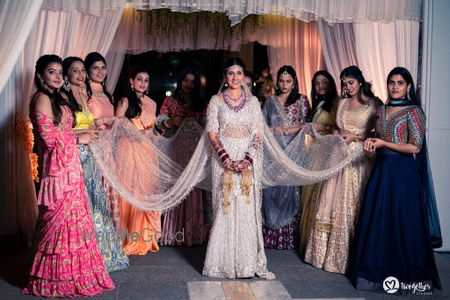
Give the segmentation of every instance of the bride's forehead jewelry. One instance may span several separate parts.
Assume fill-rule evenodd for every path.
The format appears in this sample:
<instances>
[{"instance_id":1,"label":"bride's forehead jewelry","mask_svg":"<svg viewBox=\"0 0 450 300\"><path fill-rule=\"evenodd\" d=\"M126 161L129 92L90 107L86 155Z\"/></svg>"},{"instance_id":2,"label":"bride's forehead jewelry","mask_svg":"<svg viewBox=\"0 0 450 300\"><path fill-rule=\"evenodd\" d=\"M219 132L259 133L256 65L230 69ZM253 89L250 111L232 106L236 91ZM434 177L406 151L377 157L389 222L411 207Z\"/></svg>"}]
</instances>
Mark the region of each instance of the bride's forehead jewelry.
<instances>
[{"instance_id":1,"label":"bride's forehead jewelry","mask_svg":"<svg viewBox=\"0 0 450 300\"><path fill-rule=\"evenodd\" d=\"M285 71L281 74L285 76L291 75L286 71Z\"/></svg>"},{"instance_id":2,"label":"bride's forehead jewelry","mask_svg":"<svg viewBox=\"0 0 450 300\"><path fill-rule=\"evenodd\" d=\"M229 67L225 70L227 71L231 69L233 67L237 67L241 69L242 70L244 69L239 65L233 65Z\"/></svg>"}]
</instances>

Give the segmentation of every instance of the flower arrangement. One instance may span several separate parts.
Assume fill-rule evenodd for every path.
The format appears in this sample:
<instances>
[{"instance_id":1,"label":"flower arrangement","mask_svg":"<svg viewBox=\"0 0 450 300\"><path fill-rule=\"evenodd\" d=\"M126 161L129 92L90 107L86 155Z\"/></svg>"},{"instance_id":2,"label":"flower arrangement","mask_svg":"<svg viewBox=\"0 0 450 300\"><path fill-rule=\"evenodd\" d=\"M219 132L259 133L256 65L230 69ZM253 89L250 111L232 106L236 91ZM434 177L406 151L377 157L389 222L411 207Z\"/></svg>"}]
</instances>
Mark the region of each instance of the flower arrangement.
<instances>
[{"instance_id":1,"label":"flower arrangement","mask_svg":"<svg viewBox=\"0 0 450 300\"><path fill-rule=\"evenodd\" d=\"M34 142L34 136L32 130L32 125L30 121L22 119L17 113L15 119L15 139L23 142L29 154L30 163L31 167L31 174L34 181L39 182L38 169L38 158L37 154L33 152Z\"/></svg>"}]
</instances>

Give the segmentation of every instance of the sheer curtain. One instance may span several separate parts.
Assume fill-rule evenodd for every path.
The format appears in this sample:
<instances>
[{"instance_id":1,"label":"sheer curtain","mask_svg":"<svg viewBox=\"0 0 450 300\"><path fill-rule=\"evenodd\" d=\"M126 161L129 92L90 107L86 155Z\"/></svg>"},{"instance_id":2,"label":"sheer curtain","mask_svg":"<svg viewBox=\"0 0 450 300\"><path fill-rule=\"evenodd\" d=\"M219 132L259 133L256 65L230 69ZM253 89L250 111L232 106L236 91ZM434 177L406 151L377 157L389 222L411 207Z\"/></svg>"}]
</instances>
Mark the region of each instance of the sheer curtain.
<instances>
[{"instance_id":1,"label":"sheer curtain","mask_svg":"<svg viewBox=\"0 0 450 300\"><path fill-rule=\"evenodd\" d=\"M139 0L131 1L129 5L137 9L156 9L167 8L173 11L186 12L206 11L225 12L230 20L232 25L239 23L246 16L252 14L259 14L276 15L294 18L308 22L314 20L321 18L331 23L343 22L364 21L369 20L373 21L401 19L414 20L420 20L421 16L421 0L376 0L378 1L369 0L263 0L256 1L252 0L193 0L189 1L181 0Z\"/></svg>"},{"instance_id":2,"label":"sheer curtain","mask_svg":"<svg viewBox=\"0 0 450 300\"><path fill-rule=\"evenodd\" d=\"M42 3L42 0L24 0L20 1L14 0L4 0L0 2L0 39L1 43L0 52L0 61L2 62L0 65L0 93L1 93L13 69L27 38L30 31L38 15L39 9Z\"/></svg>"},{"instance_id":3,"label":"sheer curtain","mask_svg":"<svg viewBox=\"0 0 450 300\"><path fill-rule=\"evenodd\" d=\"M345 68L352 65L358 65L355 49L355 37L352 23L338 23L331 25L322 20L317 22L320 39L322 46L322 51L327 70L335 79L339 91L340 89L340 72Z\"/></svg>"},{"instance_id":4,"label":"sheer curtain","mask_svg":"<svg viewBox=\"0 0 450 300\"><path fill-rule=\"evenodd\" d=\"M84 57L88 52L97 51L105 55L108 50L121 18L124 9L120 8L104 10L100 16L74 11L60 11L45 9L41 10L19 57L19 61L9 79L7 88L1 96L2 101L6 109L2 117L2 122L6 123L7 127L2 137L4 146L3 150L9 164L1 170L7 195L5 203L5 209L1 211L0 235L16 234L20 230L31 242L37 210L33 183L31 177L31 165L28 154L25 124L29 124L28 115L29 98L33 90L34 64L38 57L47 53L54 53L59 55L63 58L72 55Z\"/></svg>"},{"instance_id":5,"label":"sheer curtain","mask_svg":"<svg viewBox=\"0 0 450 300\"><path fill-rule=\"evenodd\" d=\"M228 18L223 14L204 12L199 12L190 14L160 10L141 12L126 7L108 53L106 57L108 65L108 88L113 89L117 82L122 66L126 54L138 54L149 51L167 52L172 51L182 51L206 49L239 51L242 43L256 41L256 35L264 30L261 26L264 22L265 16L254 16L231 28Z\"/></svg>"},{"instance_id":6,"label":"sheer curtain","mask_svg":"<svg viewBox=\"0 0 450 300\"><path fill-rule=\"evenodd\" d=\"M157 11L141 14L132 9L126 9L107 56L109 72L108 86L113 87L117 81L125 53L136 54L153 50L162 52L173 51L207 49L239 51L241 44L257 41L268 46L271 71L276 74L277 70L283 65L288 64L293 66L297 72L301 92L309 96L311 89L311 80L314 72L324 67L324 63L322 57L320 40L316 22L306 23L296 19L277 16L252 16L232 28L224 15L208 13L187 14L175 13L167 11Z\"/></svg>"},{"instance_id":7,"label":"sheer curtain","mask_svg":"<svg viewBox=\"0 0 450 300\"><path fill-rule=\"evenodd\" d=\"M411 72L414 82L417 82L418 62L419 30L419 21L397 20L399 21L387 22L354 23L355 41L356 54L359 65L367 81L372 81L374 93L384 101L387 99L386 77L390 70L397 66L401 66L405 67Z\"/></svg>"},{"instance_id":8,"label":"sheer curtain","mask_svg":"<svg viewBox=\"0 0 450 300\"><path fill-rule=\"evenodd\" d=\"M325 65L322 56L322 48L316 22L312 22L306 23L296 19L287 18L276 16L265 16L265 30L261 32L257 40L261 43L268 46L268 55L272 76L276 81L276 74L279 68L284 65L292 65L296 71L299 83L299 91L309 97L311 90L311 82L314 72L320 69L323 69Z\"/></svg>"}]
</instances>

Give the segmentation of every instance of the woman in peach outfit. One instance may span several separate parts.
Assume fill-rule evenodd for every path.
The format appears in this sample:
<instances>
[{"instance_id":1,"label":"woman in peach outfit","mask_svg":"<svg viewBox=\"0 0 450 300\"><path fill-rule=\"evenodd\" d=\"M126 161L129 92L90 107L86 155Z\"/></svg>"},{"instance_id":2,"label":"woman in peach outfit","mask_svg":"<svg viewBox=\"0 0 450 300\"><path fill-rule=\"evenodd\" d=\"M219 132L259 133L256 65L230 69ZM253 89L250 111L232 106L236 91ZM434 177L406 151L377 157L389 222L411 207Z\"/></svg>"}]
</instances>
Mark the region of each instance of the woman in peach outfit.
<instances>
[{"instance_id":1,"label":"woman in peach outfit","mask_svg":"<svg viewBox=\"0 0 450 300\"><path fill-rule=\"evenodd\" d=\"M157 211L146 212L138 209L127 202L122 198L119 198L120 211L122 228L127 233L127 237L124 241L124 250L127 255L144 255L148 252L155 252L159 250L158 241L161 229L161 212ZM125 96L118 101L116 109L116 117L126 117L140 130L144 131L149 130L153 130L156 119L156 103L145 94L149 86L149 74L144 68L138 68L132 74L130 78L130 87ZM134 151L139 151L141 147L146 147L140 143L135 143L131 144L124 144L120 151L122 160L118 162L121 170L121 175L133 184L141 187L140 189L156 191L159 189L158 184L148 178L143 178L135 172L133 155Z\"/></svg>"},{"instance_id":2,"label":"woman in peach outfit","mask_svg":"<svg viewBox=\"0 0 450 300\"><path fill-rule=\"evenodd\" d=\"M87 105L90 112L94 115L95 125L101 129L111 126L115 119L114 114L113 97L106 88L107 72L107 67L105 58L100 54L96 52L91 52L86 57L84 61L85 69L87 73L86 87L88 98ZM109 183L102 177L102 181L111 210L111 215L115 228L119 230L121 226L120 221L120 216L118 200L118 196Z\"/></svg>"}]
</instances>

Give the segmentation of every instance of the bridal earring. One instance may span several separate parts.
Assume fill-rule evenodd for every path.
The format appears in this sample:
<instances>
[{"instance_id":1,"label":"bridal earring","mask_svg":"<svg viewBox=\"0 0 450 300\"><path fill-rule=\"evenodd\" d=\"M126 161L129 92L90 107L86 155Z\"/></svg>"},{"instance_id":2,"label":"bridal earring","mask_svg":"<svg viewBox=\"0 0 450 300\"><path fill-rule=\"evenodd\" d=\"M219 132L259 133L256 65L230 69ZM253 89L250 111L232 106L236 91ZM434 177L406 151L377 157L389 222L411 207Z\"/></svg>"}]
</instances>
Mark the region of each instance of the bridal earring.
<instances>
[{"instance_id":1,"label":"bridal earring","mask_svg":"<svg viewBox=\"0 0 450 300\"><path fill-rule=\"evenodd\" d=\"M37 77L38 75L38 79L40 83L42 88L46 90L48 90L48 86L47 85L40 75L38 73Z\"/></svg>"},{"instance_id":2,"label":"bridal earring","mask_svg":"<svg viewBox=\"0 0 450 300\"><path fill-rule=\"evenodd\" d=\"M71 89L71 86L67 76L64 76L64 82L63 86L64 90L66 90L68 93Z\"/></svg>"}]
</instances>

